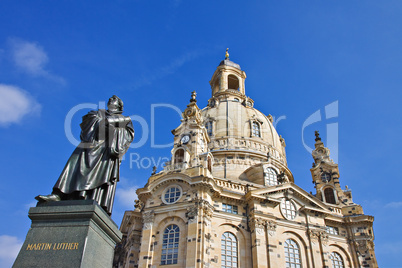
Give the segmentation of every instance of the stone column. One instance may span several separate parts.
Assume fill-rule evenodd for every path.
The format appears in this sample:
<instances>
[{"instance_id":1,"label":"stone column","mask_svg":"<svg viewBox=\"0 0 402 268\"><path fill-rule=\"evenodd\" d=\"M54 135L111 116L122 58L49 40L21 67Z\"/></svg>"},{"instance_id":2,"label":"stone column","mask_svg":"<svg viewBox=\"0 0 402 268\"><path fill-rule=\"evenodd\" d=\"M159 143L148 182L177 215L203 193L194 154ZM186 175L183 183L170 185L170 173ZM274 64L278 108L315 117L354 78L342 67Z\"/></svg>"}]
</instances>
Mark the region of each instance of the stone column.
<instances>
[{"instance_id":1,"label":"stone column","mask_svg":"<svg viewBox=\"0 0 402 268\"><path fill-rule=\"evenodd\" d=\"M187 210L186 216L188 219L187 251L186 267L209 267L210 261L212 257L208 254L210 251L211 225L211 219L213 212L213 207L209 203L209 202L200 198L196 198L194 205L188 207Z\"/></svg>"},{"instance_id":2,"label":"stone column","mask_svg":"<svg viewBox=\"0 0 402 268\"><path fill-rule=\"evenodd\" d=\"M252 215L249 221L249 225L251 232L251 240L253 267L268 268L267 255L267 243L264 224L266 223L260 218L258 218L254 215Z\"/></svg>"},{"instance_id":3,"label":"stone column","mask_svg":"<svg viewBox=\"0 0 402 268\"><path fill-rule=\"evenodd\" d=\"M323 262L321 249L320 242L320 230L314 229L307 229L307 234L309 238L310 244L310 252L311 254L313 267L317 268L319 267L323 267Z\"/></svg>"},{"instance_id":4,"label":"stone column","mask_svg":"<svg viewBox=\"0 0 402 268\"><path fill-rule=\"evenodd\" d=\"M153 237L152 239L153 231L153 227L154 219L155 215L153 210L145 212L142 213L143 227L142 234L142 238L139 257L138 267L147 267L152 264L153 250Z\"/></svg>"},{"instance_id":5,"label":"stone column","mask_svg":"<svg viewBox=\"0 0 402 268\"><path fill-rule=\"evenodd\" d=\"M211 238L212 234L211 233L212 231L211 220L213 213L213 208L207 201L203 201L200 211L200 216L201 222L200 226L201 232L199 235L200 243L200 248L199 255L198 259L200 259L200 266L198 267L210 267L210 264L212 256L210 255L211 249Z\"/></svg>"},{"instance_id":6,"label":"stone column","mask_svg":"<svg viewBox=\"0 0 402 268\"><path fill-rule=\"evenodd\" d=\"M267 220L265 225L266 231L267 251L267 259L268 267L278 267L281 265L278 262L277 253L278 255L278 240L276 236L276 231L277 225L275 221L269 220Z\"/></svg>"},{"instance_id":7,"label":"stone column","mask_svg":"<svg viewBox=\"0 0 402 268\"><path fill-rule=\"evenodd\" d=\"M188 220L188 224L187 231L188 229L187 238L186 263L186 267L190 268L193 267L197 267L197 254L198 248L199 246L197 242L198 234L198 207L197 205L193 205L189 207L188 206L186 216Z\"/></svg>"},{"instance_id":8,"label":"stone column","mask_svg":"<svg viewBox=\"0 0 402 268\"><path fill-rule=\"evenodd\" d=\"M325 231L321 230L320 232L319 230L320 249L321 254L322 266L323 267L331 267L332 263L331 265L329 258L329 255L324 253L329 253L328 244L328 233Z\"/></svg>"}]
</instances>

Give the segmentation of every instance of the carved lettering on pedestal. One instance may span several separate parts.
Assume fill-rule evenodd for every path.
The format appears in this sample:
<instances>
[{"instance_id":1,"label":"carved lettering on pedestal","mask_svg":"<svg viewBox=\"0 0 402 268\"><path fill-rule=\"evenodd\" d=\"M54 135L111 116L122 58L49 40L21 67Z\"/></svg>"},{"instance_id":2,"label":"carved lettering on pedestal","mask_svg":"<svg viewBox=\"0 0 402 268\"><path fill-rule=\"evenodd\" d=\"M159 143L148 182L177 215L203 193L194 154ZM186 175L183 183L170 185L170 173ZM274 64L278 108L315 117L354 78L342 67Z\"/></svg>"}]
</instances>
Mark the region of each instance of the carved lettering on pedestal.
<instances>
[{"instance_id":1,"label":"carved lettering on pedestal","mask_svg":"<svg viewBox=\"0 0 402 268\"><path fill-rule=\"evenodd\" d=\"M77 250L79 245L79 243L32 243L27 245L26 250L33 251L38 251L57 250Z\"/></svg>"}]
</instances>

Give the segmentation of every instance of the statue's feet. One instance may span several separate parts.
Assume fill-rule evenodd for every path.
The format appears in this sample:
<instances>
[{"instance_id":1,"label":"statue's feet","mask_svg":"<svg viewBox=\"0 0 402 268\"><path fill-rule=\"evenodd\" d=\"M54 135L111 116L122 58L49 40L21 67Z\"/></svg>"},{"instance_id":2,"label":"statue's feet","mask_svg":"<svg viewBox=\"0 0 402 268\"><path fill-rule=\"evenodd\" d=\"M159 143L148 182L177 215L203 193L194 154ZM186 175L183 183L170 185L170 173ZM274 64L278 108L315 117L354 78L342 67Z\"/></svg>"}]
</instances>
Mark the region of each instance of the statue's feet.
<instances>
[{"instance_id":1,"label":"statue's feet","mask_svg":"<svg viewBox=\"0 0 402 268\"><path fill-rule=\"evenodd\" d=\"M48 195L39 195L34 198L40 202L44 202L59 201L61 200L60 196L56 194L52 194Z\"/></svg>"}]
</instances>

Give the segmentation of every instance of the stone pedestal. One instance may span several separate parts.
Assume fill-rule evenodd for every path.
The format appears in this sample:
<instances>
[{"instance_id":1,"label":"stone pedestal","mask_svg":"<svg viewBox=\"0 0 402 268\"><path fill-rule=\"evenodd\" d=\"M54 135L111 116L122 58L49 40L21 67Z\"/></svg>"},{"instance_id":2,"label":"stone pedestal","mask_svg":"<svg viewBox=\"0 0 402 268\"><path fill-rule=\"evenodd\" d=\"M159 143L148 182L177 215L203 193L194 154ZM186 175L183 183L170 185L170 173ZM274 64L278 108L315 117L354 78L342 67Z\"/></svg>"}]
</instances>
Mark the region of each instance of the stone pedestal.
<instances>
[{"instance_id":1,"label":"stone pedestal","mask_svg":"<svg viewBox=\"0 0 402 268\"><path fill-rule=\"evenodd\" d=\"M111 268L113 263L114 250L116 243L120 242L122 235L117 226L98 204L92 200L76 200L72 201L63 201L40 204L36 207L29 208L29 217L32 221L32 225L28 232L26 239L21 249L12 268L29 267L36 267L40 268L51 267L82 267Z\"/></svg>"}]
</instances>

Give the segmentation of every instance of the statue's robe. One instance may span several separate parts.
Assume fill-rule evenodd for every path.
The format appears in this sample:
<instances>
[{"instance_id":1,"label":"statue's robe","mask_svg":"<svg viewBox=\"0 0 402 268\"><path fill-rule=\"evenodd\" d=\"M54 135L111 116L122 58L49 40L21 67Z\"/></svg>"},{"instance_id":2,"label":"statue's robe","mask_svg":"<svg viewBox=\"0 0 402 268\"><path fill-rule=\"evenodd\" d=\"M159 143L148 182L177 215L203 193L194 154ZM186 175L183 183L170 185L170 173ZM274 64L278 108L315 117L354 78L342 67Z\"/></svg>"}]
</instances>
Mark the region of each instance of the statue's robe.
<instances>
[{"instance_id":1,"label":"statue's robe","mask_svg":"<svg viewBox=\"0 0 402 268\"><path fill-rule=\"evenodd\" d=\"M131 119L128 124L120 126L116 126L107 123L107 118L124 117L119 113L112 113L107 110L101 109L97 111L92 111L85 115L80 125L81 129L81 142L77 147L69 159L57 182L53 188L53 192L59 194L63 200L74 199L92 199L97 201L100 206L102 206L109 215L111 214L116 187L116 183L119 179L119 171L121 159L128 149L134 137L134 131Z\"/></svg>"}]
</instances>

